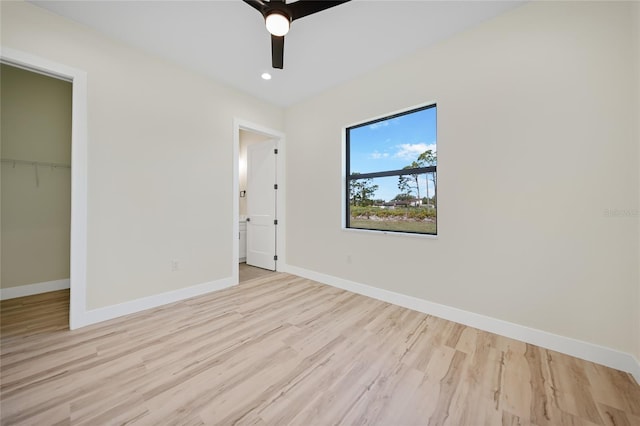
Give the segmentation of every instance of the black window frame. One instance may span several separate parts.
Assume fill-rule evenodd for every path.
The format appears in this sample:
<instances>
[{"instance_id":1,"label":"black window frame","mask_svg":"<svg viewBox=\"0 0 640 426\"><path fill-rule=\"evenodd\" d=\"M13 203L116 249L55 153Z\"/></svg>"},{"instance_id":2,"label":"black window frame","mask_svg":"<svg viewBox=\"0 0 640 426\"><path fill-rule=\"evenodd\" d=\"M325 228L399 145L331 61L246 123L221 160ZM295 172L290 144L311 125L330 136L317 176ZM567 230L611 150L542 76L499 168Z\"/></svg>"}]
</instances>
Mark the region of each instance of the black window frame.
<instances>
[{"instance_id":1,"label":"black window frame","mask_svg":"<svg viewBox=\"0 0 640 426\"><path fill-rule=\"evenodd\" d=\"M437 102L396 113L390 115L354 125L345 128L345 201L345 229L357 230L374 231L382 233L392 233L431 236L438 236L437 215L436 211L436 234L409 231L389 230L354 227L350 226L351 217L350 206L350 185L352 181L373 178L408 175L417 174L436 173L435 179L437 180L437 165L417 168L384 171L378 172L352 174L350 168L351 164L350 137L350 130L367 126L384 121L433 108L437 108ZM437 127L437 117L436 119L436 129Z\"/></svg>"}]
</instances>

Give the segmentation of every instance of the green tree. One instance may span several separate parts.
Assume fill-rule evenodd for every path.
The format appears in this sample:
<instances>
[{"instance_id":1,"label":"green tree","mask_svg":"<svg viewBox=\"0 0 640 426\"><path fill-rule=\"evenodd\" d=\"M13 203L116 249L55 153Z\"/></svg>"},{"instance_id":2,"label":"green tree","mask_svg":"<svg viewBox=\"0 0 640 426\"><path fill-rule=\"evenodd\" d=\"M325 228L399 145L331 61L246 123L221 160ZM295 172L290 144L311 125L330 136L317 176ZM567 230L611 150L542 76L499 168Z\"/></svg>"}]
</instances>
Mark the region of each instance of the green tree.
<instances>
[{"instance_id":1,"label":"green tree","mask_svg":"<svg viewBox=\"0 0 640 426\"><path fill-rule=\"evenodd\" d=\"M373 204L373 197L378 189L378 185L373 184L373 179L369 178L365 179L355 179L350 181L350 192L349 196L351 205L358 206L368 206ZM351 175L359 175L359 173L354 173Z\"/></svg>"},{"instance_id":2,"label":"green tree","mask_svg":"<svg viewBox=\"0 0 640 426\"><path fill-rule=\"evenodd\" d=\"M414 198L411 194L403 193L399 193L401 194L397 194L392 200L393 201L409 201L414 199Z\"/></svg>"},{"instance_id":3,"label":"green tree","mask_svg":"<svg viewBox=\"0 0 640 426\"><path fill-rule=\"evenodd\" d=\"M427 173L427 194L426 198L429 200L433 200L434 207L438 206L437 205L437 172ZM431 150L427 150L418 156L417 162L423 165L421 167L433 166L437 166L437 153ZM434 187L434 194L432 198L430 198L429 193L429 180L433 181Z\"/></svg>"},{"instance_id":4,"label":"green tree","mask_svg":"<svg viewBox=\"0 0 640 426\"><path fill-rule=\"evenodd\" d=\"M405 194L410 195L415 193L417 199L421 199L420 194L420 189L419 174L399 175L398 189ZM418 158L409 165L404 167L403 169L412 169L438 165L437 164L437 154L432 150L427 150L418 156ZM427 207L430 203L430 200L434 199L434 207L436 195L434 194L433 199L430 195L429 186L429 179L433 182L435 191L436 189L436 172L432 173L427 173L426 192L426 198L425 196Z\"/></svg>"},{"instance_id":5,"label":"green tree","mask_svg":"<svg viewBox=\"0 0 640 426\"><path fill-rule=\"evenodd\" d=\"M402 193L409 195L413 194L415 190L417 200L420 199L419 174L411 174L407 175L399 175L398 188ZM412 169L416 168L423 167L418 161L414 161L409 165L404 167L403 169Z\"/></svg>"}]
</instances>

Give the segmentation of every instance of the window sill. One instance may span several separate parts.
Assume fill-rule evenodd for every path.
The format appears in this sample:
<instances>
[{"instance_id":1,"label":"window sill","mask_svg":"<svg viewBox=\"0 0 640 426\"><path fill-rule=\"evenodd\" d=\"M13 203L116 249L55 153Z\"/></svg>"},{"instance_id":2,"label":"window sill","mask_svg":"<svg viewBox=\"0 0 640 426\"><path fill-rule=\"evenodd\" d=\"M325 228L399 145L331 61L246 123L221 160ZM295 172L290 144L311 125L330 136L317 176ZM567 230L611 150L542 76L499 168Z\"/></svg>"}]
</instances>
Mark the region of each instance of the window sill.
<instances>
[{"instance_id":1,"label":"window sill","mask_svg":"<svg viewBox=\"0 0 640 426\"><path fill-rule=\"evenodd\" d=\"M363 233L370 234L385 235L403 237L417 238L422 239L437 240L439 237L439 235L425 234L412 233L392 231L374 230L354 228L348 228L344 227L341 228L343 232Z\"/></svg>"}]
</instances>

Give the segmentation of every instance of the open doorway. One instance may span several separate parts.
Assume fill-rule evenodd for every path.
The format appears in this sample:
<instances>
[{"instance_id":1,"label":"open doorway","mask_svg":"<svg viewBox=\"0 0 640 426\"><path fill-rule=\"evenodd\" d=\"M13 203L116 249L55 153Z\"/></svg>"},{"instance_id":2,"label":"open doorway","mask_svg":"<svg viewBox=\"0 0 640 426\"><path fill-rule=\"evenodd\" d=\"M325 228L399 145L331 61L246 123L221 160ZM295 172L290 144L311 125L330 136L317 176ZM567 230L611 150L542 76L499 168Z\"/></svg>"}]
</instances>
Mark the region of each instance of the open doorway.
<instances>
[{"instance_id":1,"label":"open doorway","mask_svg":"<svg viewBox=\"0 0 640 426\"><path fill-rule=\"evenodd\" d=\"M284 138L282 133L235 119L234 126L235 133L234 162L234 218L238 218L234 226L234 274L237 280L241 281L263 275L266 272L279 270L278 263L283 261L284 247L284 191L283 152Z\"/></svg>"},{"instance_id":2,"label":"open doorway","mask_svg":"<svg viewBox=\"0 0 640 426\"><path fill-rule=\"evenodd\" d=\"M68 328L70 275L71 169L72 100L72 82L5 63L0 63L2 144L1 153L2 164L1 195L1 243L2 247L0 287L2 300L21 299L26 303L28 298L42 293L60 292L56 299L66 298L66 314L62 318Z\"/></svg>"},{"instance_id":3,"label":"open doorway","mask_svg":"<svg viewBox=\"0 0 640 426\"><path fill-rule=\"evenodd\" d=\"M0 53L0 62L8 65L70 82L72 86L71 127L71 165L70 220L69 255L69 284L70 290L69 297L68 328L75 329L94 322L87 316L86 307L87 222L87 187L86 183L87 163L87 72L21 51L4 47Z\"/></svg>"}]
</instances>

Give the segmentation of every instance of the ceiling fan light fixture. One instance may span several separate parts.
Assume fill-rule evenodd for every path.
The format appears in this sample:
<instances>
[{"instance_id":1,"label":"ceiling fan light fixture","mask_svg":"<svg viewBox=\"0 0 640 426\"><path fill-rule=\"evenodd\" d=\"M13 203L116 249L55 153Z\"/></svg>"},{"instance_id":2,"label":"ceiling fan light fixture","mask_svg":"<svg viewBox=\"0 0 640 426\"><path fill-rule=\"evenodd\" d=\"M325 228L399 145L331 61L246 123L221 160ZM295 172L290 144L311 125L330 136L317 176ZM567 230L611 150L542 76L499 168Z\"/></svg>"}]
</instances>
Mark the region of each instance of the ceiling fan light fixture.
<instances>
[{"instance_id":1,"label":"ceiling fan light fixture","mask_svg":"<svg viewBox=\"0 0 640 426\"><path fill-rule=\"evenodd\" d=\"M284 46L285 36L288 32L290 28L290 24L294 21L339 5L347 2L351 0L305 0L291 1L287 4L287 0L242 0L248 5L259 12L264 19L266 27L271 36L271 61L273 69L283 69L284 55Z\"/></svg>"},{"instance_id":2,"label":"ceiling fan light fixture","mask_svg":"<svg viewBox=\"0 0 640 426\"><path fill-rule=\"evenodd\" d=\"M289 30L290 26L290 21L288 17L278 11L274 11L266 16L265 21L266 27L269 32L270 33L275 36L283 36L287 34Z\"/></svg>"}]
</instances>

